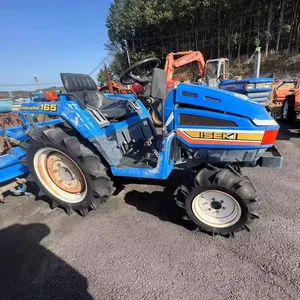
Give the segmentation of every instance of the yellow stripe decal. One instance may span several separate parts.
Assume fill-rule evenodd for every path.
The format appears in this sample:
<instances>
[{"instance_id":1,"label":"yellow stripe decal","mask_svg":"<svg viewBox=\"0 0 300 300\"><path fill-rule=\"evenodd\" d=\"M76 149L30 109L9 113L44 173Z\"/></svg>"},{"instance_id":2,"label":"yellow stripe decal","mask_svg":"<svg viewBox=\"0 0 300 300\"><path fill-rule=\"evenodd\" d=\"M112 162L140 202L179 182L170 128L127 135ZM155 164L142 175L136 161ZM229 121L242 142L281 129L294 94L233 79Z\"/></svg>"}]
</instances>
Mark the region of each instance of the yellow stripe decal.
<instances>
[{"instance_id":1,"label":"yellow stripe decal","mask_svg":"<svg viewBox=\"0 0 300 300\"><path fill-rule=\"evenodd\" d=\"M263 138L264 133L262 132L258 132L254 133L248 132L244 133L240 131L235 132L233 131L211 131L203 130L205 131L186 130L182 130L186 135L193 139L212 139L232 141L261 141Z\"/></svg>"},{"instance_id":2,"label":"yellow stripe decal","mask_svg":"<svg viewBox=\"0 0 300 300\"><path fill-rule=\"evenodd\" d=\"M245 133L238 133L238 135L237 139L240 140L246 140L261 141L263 137L263 134L259 134Z\"/></svg>"}]
</instances>

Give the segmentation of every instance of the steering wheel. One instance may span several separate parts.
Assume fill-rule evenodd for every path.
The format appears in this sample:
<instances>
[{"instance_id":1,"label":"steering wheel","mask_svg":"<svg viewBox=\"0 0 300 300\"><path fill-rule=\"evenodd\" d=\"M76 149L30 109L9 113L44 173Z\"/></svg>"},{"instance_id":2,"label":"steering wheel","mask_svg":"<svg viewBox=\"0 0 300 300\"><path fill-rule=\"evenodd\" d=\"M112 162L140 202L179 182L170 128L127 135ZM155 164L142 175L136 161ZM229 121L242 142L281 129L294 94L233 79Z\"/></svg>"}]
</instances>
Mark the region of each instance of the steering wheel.
<instances>
[{"instance_id":1,"label":"steering wheel","mask_svg":"<svg viewBox=\"0 0 300 300\"><path fill-rule=\"evenodd\" d=\"M230 80L234 78L234 76L230 73L225 73L226 80ZM223 77L223 74L219 76L216 81L218 82L216 83L220 83L223 79L224 81Z\"/></svg>"},{"instance_id":2,"label":"steering wheel","mask_svg":"<svg viewBox=\"0 0 300 300\"><path fill-rule=\"evenodd\" d=\"M136 63L128 68L121 74L120 78L120 82L125 85L131 85L135 83L139 83L140 85L145 86L151 81L151 76L153 72L153 69L159 67L161 62L158 58L148 58ZM147 71L147 67L148 65L148 69Z\"/></svg>"}]
</instances>

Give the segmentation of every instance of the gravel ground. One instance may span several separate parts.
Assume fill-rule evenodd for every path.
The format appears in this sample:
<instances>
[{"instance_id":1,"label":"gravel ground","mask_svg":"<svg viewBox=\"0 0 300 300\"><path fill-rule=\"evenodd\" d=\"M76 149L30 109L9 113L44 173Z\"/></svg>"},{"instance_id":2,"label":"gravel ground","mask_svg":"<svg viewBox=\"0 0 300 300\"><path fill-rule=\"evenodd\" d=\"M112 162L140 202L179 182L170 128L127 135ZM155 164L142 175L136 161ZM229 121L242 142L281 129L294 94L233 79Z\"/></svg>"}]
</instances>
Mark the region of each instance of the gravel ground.
<instances>
[{"instance_id":1,"label":"gravel ground","mask_svg":"<svg viewBox=\"0 0 300 300\"><path fill-rule=\"evenodd\" d=\"M284 167L280 170L257 168L243 170L250 177L261 198L261 218L252 228L252 232L241 232L234 238L212 237L200 232L192 231L189 226L181 221L171 199L172 194L181 175L175 174L162 185L148 185L144 182L127 183L122 191L103 206L102 211L92 211L85 219L74 213L69 217L60 209L50 210L47 203L22 197L8 197L6 204L0 206L0 299L139 299L214 299L299 299L300 289L300 216L300 186L298 182L300 174L300 123L290 127L282 126L277 145L284 157Z\"/></svg>"}]
</instances>

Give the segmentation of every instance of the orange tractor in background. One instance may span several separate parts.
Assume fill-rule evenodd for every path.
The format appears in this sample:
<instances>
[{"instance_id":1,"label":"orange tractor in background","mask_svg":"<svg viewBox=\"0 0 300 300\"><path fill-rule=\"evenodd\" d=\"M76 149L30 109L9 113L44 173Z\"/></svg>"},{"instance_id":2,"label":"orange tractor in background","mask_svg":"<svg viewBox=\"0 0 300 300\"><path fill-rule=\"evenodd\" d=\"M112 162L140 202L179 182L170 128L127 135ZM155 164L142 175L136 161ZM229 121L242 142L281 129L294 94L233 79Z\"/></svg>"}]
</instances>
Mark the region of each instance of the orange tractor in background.
<instances>
[{"instance_id":1,"label":"orange tractor in background","mask_svg":"<svg viewBox=\"0 0 300 300\"><path fill-rule=\"evenodd\" d=\"M203 56L201 52L197 51L193 51L189 50L191 51L187 51L175 53L169 53L166 58L165 69L167 76L167 87L166 85L167 90L170 90L176 87L180 82L184 81L183 77L179 78L174 77L174 76L176 69L188 64L195 62L198 64L199 74L199 78L203 78L204 76L205 65L205 61Z\"/></svg>"},{"instance_id":2,"label":"orange tractor in background","mask_svg":"<svg viewBox=\"0 0 300 300\"><path fill-rule=\"evenodd\" d=\"M295 89L299 89L300 87L300 79L299 81L295 80L290 80L288 81L284 81L274 88L273 93L273 102L276 104L283 104L283 103L285 100L286 96L293 94Z\"/></svg>"},{"instance_id":3,"label":"orange tractor in background","mask_svg":"<svg viewBox=\"0 0 300 300\"><path fill-rule=\"evenodd\" d=\"M106 75L107 81L106 85L102 86L98 88L99 92L103 93L120 94L128 94L137 93L136 90L139 91L139 87L134 87L134 85L130 86L130 88L125 87L121 86L116 82L111 80L108 70L107 66L108 65L104 64L104 68Z\"/></svg>"},{"instance_id":4,"label":"orange tractor in background","mask_svg":"<svg viewBox=\"0 0 300 300\"><path fill-rule=\"evenodd\" d=\"M106 85L99 87L99 92L104 93L111 93L122 94L126 94L133 93L133 91L131 89L125 88L121 86L115 81L108 81ZM111 90L110 87L110 83L111 85Z\"/></svg>"},{"instance_id":5,"label":"orange tractor in background","mask_svg":"<svg viewBox=\"0 0 300 300\"><path fill-rule=\"evenodd\" d=\"M277 104L280 100L281 101L283 105L282 109L282 113L281 117L284 122L288 123L294 121L297 117L297 116L300 112L300 81L294 83L294 88L290 89L282 89L282 93L280 95L278 92L278 88L283 85L281 85L277 87L274 91L274 94L277 90ZM275 97L274 100L275 102Z\"/></svg>"},{"instance_id":6,"label":"orange tractor in background","mask_svg":"<svg viewBox=\"0 0 300 300\"><path fill-rule=\"evenodd\" d=\"M196 82L200 79L207 82L209 86L216 87L218 86L218 81L225 79L229 73L229 63L228 59L224 58L212 59L205 62L203 55L200 51L194 51L190 50L174 53L172 52L167 55L164 69L166 72L167 80L166 89L170 90L176 87L181 82ZM105 93L114 93L125 94L132 93L136 94L143 93L143 87L136 83L125 88L121 86L116 82L111 80L106 67L105 68L107 79L107 84L99 88L99 91ZM180 68L181 69L180 75L176 76L176 70ZM197 67L190 66L191 63L196 63ZM190 65L185 69L181 68L188 65Z\"/></svg>"},{"instance_id":7,"label":"orange tractor in background","mask_svg":"<svg viewBox=\"0 0 300 300\"><path fill-rule=\"evenodd\" d=\"M221 80L227 79L231 75L229 72L229 60L225 58L210 59L205 62L203 55L200 51L194 51L190 50L190 51L179 52L175 53L169 53L167 56L165 66L165 70L167 74L167 82L166 87L168 91L174 88L181 82L186 81L191 81L186 77L193 77L193 82L197 82L200 79L206 82L209 86L213 87L217 87ZM193 62L197 63L197 69L196 74L192 70L191 66L188 71L182 73L192 73L191 76L184 76L175 77L174 75L177 69L186 65L193 63Z\"/></svg>"}]
</instances>

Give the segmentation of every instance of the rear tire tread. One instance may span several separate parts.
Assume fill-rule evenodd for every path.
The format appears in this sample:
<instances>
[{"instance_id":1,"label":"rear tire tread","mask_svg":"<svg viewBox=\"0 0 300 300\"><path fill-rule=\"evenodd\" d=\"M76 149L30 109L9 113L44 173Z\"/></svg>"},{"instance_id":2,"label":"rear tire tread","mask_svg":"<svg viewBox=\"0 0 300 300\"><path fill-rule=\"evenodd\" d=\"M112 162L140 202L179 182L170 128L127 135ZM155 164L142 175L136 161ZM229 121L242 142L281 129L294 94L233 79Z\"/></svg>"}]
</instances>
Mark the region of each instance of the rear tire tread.
<instances>
[{"instance_id":1,"label":"rear tire tread","mask_svg":"<svg viewBox=\"0 0 300 300\"><path fill-rule=\"evenodd\" d=\"M29 135L29 140L23 145L20 146L29 152L32 147L38 146L40 149L44 146L56 148L65 153L73 159L76 158L81 164L83 172L87 174L89 178L85 175L87 180L90 180L93 189L92 196L87 199L88 196L79 203L69 203L57 200L54 195L52 198L50 192L43 188L42 184L39 184L39 195L47 195L50 199L50 208L60 207L63 208L68 215L72 214L74 210L78 212L83 216L86 216L90 210L95 210L99 208L102 203L107 201L110 196L114 193L115 189L111 180L107 173L107 169L103 164L99 156L95 154L90 145L88 144L72 130L57 126L53 128L45 127L39 130L39 134L35 131ZM33 164L28 163L29 159L28 157L23 161L29 168L33 176L33 181L39 182L34 170Z\"/></svg>"}]
</instances>

